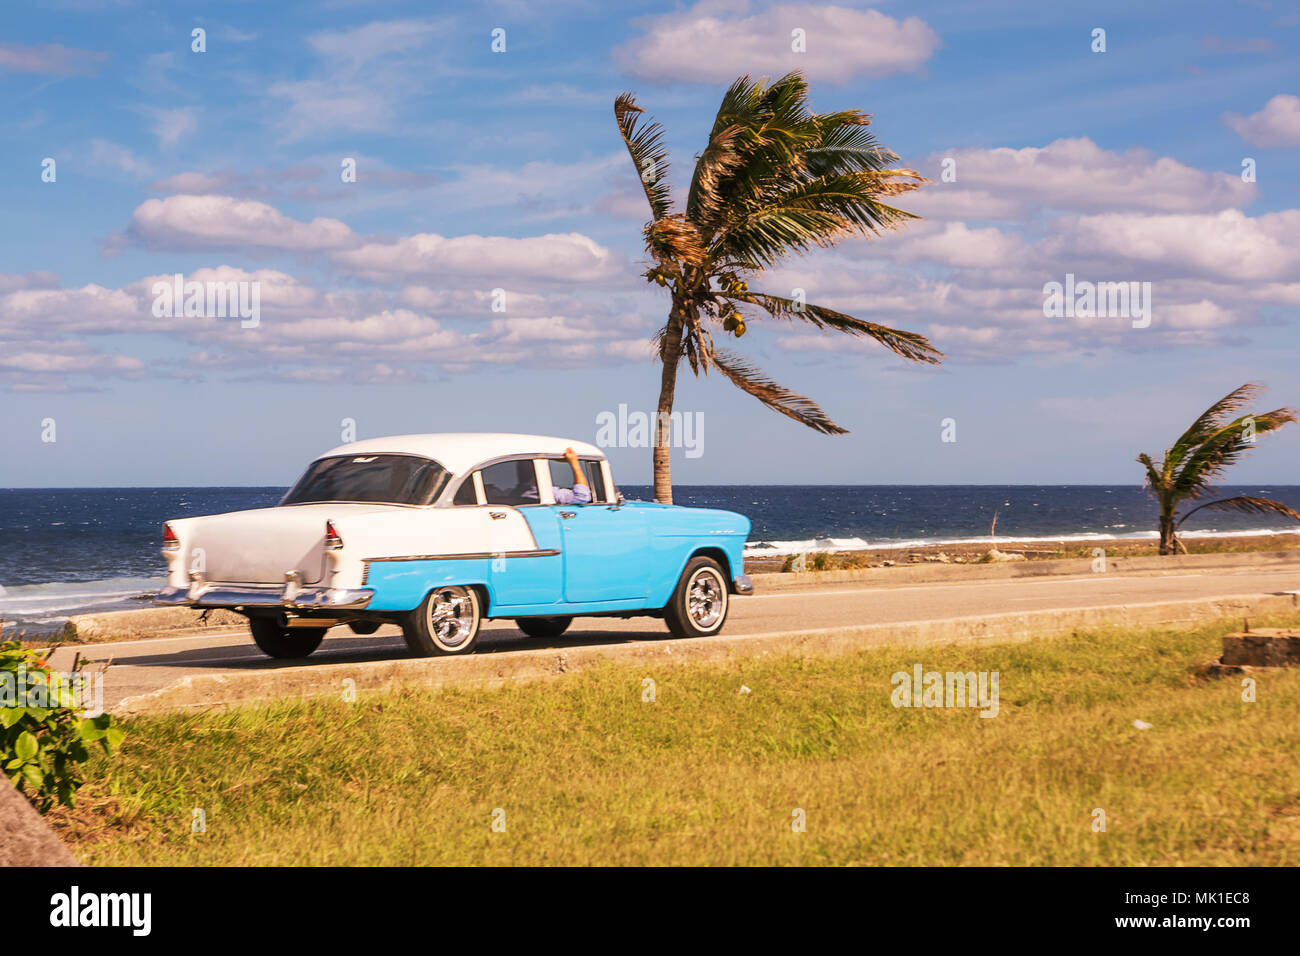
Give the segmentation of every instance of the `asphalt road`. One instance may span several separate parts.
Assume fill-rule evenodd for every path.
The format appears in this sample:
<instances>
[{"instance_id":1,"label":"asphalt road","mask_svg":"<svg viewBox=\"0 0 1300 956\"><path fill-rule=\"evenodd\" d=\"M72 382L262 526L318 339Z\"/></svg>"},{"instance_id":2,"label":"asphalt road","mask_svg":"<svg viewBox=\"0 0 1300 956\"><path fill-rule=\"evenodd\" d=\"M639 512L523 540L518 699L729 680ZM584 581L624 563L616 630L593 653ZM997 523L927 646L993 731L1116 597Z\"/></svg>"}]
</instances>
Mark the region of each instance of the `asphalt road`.
<instances>
[{"instance_id":1,"label":"asphalt road","mask_svg":"<svg viewBox=\"0 0 1300 956\"><path fill-rule=\"evenodd\" d=\"M1010 612L1084 608L1279 593L1300 589L1300 573L1295 568L1268 570L1250 568L1154 575L1110 574L889 587L827 586L734 598L724 633L731 637L881 623L950 619ZM261 654L244 628L212 629L201 635L62 647L51 662L59 669L71 667L73 653L113 662L104 677L106 708L125 698L152 691L191 675L221 673L236 675L264 669L399 658L410 656L397 628L383 628L374 636L358 637L344 626L332 629L319 649L304 661L275 661ZM536 640L525 637L510 621L488 622L482 629L478 653L503 653L547 647L664 640L669 634L661 621L651 618L579 618L559 640Z\"/></svg>"}]
</instances>

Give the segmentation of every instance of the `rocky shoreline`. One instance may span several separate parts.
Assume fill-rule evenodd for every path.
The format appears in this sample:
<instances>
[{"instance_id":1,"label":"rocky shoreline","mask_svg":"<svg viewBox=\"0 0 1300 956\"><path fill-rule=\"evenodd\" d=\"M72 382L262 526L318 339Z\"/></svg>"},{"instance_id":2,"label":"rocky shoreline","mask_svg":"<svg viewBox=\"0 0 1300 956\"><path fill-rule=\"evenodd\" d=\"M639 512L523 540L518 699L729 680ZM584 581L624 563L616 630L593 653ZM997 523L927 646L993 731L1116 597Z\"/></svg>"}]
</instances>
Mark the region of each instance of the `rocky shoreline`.
<instances>
[{"instance_id":1,"label":"rocky shoreline","mask_svg":"<svg viewBox=\"0 0 1300 956\"><path fill-rule=\"evenodd\" d=\"M1047 560L1094 557L1094 549L1103 549L1108 557L1156 556L1159 543L1154 539L1110 538L1081 541L1076 539L1018 541L1000 538L993 542L929 545L906 548L888 547L835 552L811 551L801 556L749 554L745 560L747 572L813 571L902 566L922 563L983 564L1002 561ZM1270 535L1183 538L1189 554L1271 552L1300 549L1300 535L1280 533Z\"/></svg>"}]
</instances>

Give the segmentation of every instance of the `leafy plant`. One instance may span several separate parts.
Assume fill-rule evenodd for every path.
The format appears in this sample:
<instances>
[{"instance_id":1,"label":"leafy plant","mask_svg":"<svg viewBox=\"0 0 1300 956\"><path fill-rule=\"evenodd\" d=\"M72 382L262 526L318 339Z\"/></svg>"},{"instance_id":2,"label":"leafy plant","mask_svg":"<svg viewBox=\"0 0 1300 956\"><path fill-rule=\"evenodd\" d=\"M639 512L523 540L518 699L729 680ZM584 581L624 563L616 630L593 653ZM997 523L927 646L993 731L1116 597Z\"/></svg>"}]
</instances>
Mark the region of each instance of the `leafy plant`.
<instances>
[{"instance_id":1,"label":"leafy plant","mask_svg":"<svg viewBox=\"0 0 1300 956\"><path fill-rule=\"evenodd\" d=\"M124 732L107 713L92 717L81 717L71 679L82 674L85 662L78 658L70 675L56 674L47 665L47 659L16 641L0 642L0 762L11 782L28 796L42 814L56 802L75 807L75 792L85 782L79 766L90 758L89 746L97 743L110 755L122 742Z\"/></svg>"},{"instance_id":2,"label":"leafy plant","mask_svg":"<svg viewBox=\"0 0 1300 956\"><path fill-rule=\"evenodd\" d=\"M1262 413L1238 415L1263 389L1258 383L1249 383L1232 391L1203 412L1164 454L1158 464L1143 452L1135 459L1146 468L1146 486L1159 503L1159 554L1174 555L1179 548L1186 549L1177 537L1177 529L1189 516L1202 509L1239 511L1258 514L1270 513L1300 519L1300 513L1275 500L1250 496L1237 496L1205 502L1178 515L1176 510L1185 501L1193 501L1210 492L1212 483L1253 447L1256 436L1271 432L1297 420L1296 409L1285 407Z\"/></svg>"},{"instance_id":3,"label":"leafy plant","mask_svg":"<svg viewBox=\"0 0 1300 956\"><path fill-rule=\"evenodd\" d=\"M697 158L683 210L674 211L663 128L656 122L643 122L643 111L629 92L618 97L613 108L619 130L639 176L652 216L642 234L651 264L643 277L671 292L669 316L656 338L662 368L654 449L654 500L672 503L669 434L678 367L684 357L695 375L713 369L772 409L824 434L846 433L812 400L779 384L743 356L714 344L714 333L740 339L751 322L766 316L783 323L806 322L818 329L868 338L910 361L935 364L944 356L923 335L866 321L804 300L801 292L792 298L750 289L747 282L786 259L855 235L869 238L918 218L887 202L928 182L915 171L894 165L899 157L878 143L868 129L870 117L858 109L816 114L809 108L807 83L796 71L773 82L742 77L724 95L706 145Z\"/></svg>"}]
</instances>

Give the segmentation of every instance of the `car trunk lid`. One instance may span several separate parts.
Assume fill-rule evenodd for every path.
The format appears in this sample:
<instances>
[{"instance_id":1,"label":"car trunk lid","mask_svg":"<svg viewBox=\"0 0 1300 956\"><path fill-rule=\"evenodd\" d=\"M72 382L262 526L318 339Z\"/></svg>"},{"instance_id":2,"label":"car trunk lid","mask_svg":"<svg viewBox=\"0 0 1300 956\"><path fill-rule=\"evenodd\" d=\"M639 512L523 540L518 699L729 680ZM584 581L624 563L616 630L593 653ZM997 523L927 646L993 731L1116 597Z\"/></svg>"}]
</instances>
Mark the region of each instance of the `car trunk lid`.
<instances>
[{"instance_id":1,"label":"car trunk lid","mask_svg":"<svg viewBox=\"0 0 1300 956\"><path fill-rule=\"evenodd\" d=\"M315 584L321 580L326 570L324 540L327 521L334 521L337 527L350 516L387 512L396 506L386 505L322 503L258 509L196 518L187 530L185 545L191 564L208 582L237 584L283 584L288 571L296 571L302 584Z\"/></svg>"}]
</instances>

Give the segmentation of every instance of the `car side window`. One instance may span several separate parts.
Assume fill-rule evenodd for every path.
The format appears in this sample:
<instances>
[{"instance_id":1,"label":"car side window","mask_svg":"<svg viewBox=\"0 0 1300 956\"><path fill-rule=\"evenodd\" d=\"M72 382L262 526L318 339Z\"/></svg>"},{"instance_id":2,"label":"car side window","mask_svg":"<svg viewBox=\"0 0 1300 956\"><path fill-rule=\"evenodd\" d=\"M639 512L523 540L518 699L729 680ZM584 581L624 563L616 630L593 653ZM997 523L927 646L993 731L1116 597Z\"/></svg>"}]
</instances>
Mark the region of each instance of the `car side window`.
<instances>
[{"instance_id":1,"label":"car side window","mask_svg":"<svg viewBox=\"0 0 1300 956\"><path fill-rule=\"evenodd\" d=\"M477 505L477 497L475 489L473 473L462 482L453 499L453 505Z\"/></svg>"},{"instance_id":2,"label":"car side window","mask_svg":"<svg viewBox=\"0 0 1300 956\"><path fill-rule=\"evenodd\" d=\"M607 501L605 493L603 471L598 460L580 459L580 464L583 469L588 485L592 492L592 503L602 503ZM547 459L553 487L570 488L574 485L574 476L572 470L565 459Z\"/></svg>"},{"instance_id":3,"label":"car side window","mask_svg":"<svg viewBox=\"0 0 1300 956\"><path fill-rule=\"evenodd\" d=\"M517 505L538 504L540 500L537 485L535 468L531 459L500 462L482 469L481 473L486 502L490 504Z\"/></svg>"}]
</instances>

